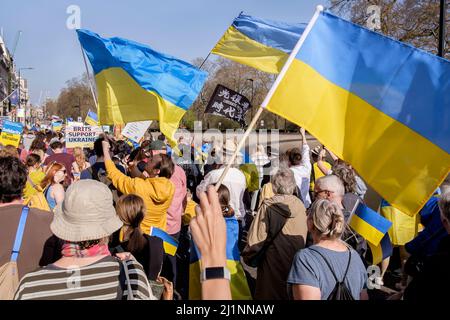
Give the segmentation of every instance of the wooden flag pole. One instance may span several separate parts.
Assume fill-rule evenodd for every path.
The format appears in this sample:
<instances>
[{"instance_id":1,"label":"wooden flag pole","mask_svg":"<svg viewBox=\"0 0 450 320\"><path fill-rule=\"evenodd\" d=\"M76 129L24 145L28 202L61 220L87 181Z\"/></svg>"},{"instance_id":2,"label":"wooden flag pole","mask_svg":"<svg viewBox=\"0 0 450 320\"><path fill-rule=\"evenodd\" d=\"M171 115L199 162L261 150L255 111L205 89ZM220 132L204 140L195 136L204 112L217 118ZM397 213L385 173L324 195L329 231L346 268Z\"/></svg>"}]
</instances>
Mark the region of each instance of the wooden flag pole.
<instances>
[{"instance_id":1,"label":"wooden flag pole","mask_svg":"<svg viewBox=\"0 0 450 320\"><path fill-rule=\"evenodd\" d=\"M317 5L315 13L293 50L289 57L264 100L257 112L253 118L249 126L241 140L238 145L237 148L215 186L216 191L218 190L230 168L234 162L238 154L244 145L249 135L263 111L265 109L282 80L305 40L318 18L320 14L325 8L321 5Z\"/></svg>"}]
</instances>

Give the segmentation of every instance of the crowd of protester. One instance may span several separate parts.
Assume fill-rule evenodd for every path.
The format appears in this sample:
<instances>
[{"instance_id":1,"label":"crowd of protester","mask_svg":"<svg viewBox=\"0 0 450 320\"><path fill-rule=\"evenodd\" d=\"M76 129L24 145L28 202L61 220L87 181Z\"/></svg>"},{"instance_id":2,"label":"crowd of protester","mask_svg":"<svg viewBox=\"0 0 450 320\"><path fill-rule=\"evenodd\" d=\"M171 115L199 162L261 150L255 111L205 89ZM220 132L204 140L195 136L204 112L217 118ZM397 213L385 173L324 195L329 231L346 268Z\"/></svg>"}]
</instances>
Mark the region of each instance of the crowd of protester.
<instances>
[{"instance_id":1,"label":"crowd of protester","mask_svg":"<svg viewBox=\"0 0 450 320\"><path fill-rule=\"evenodd\" d=\"M245 297L257 300L305 300L336 299L337 286L343 285L348 299L357 300L370 298L367 268L370 264L370 250L365 240L351 229L348 224L356 204L363 201L368 188L352 167L324 147L310 149L305 132L301 129L302 144L279 155L269 147L258 145L250 156L238 149L235 139L221 142L205 140L201 149L195 149L186 138L181 137L175 150L169 147L163 134L153 141L149 134L137 147L124 139L105 134L96 140L92 148L67 148L62 134L50 131L36 132L30 147L0 146L0 275L8 280L0 283L0 299L32 300L37 299L117 299L189 300L196 281L200 287L202 299L227 299ZM448 178L415 219L423 230L410 233L400 246L402 284L391 298L417 300L432 297L437 283L442 286L449 283L450 219L450 182ZM212 279L200 282L198 271L189 267L194 249L200 257L202 267L229 267L232 279ZM214 187L237 151L236 157L217 191ZM381 263L382 275L374 280L381 285L390 260ZM176 254L167 249L167 242L177 242ZM236 238L230 236L231 222L236 224ZM154 230L162 231L170 240L159 237ZM230 249L237 257L230 266ZM403 226L394 223L394 232ZM10 275L17 270L17 279Z\"/></svg>"}]
</instances>

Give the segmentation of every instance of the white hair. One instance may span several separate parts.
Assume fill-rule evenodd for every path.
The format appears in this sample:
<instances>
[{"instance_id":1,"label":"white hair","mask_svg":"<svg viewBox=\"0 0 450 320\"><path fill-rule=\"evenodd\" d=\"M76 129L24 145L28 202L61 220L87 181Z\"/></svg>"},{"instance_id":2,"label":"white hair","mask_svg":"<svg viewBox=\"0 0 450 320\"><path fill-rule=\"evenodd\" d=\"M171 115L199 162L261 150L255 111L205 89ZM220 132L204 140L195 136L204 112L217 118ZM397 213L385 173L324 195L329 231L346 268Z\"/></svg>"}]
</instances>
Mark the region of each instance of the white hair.
<instances>
[{"instance_id":1,"label":"white hair","mask_svg":"<svg viewBox=\"0 0 450 320\"><path fill-rule=\"evenodd\" d=\"M345 188L342 181L341 182L340 178L334 175L329 175L320 178L316 180L315 184L319 189L324 190L332 191L334 193L339 196L344 196L345 192Z\"/></svg>"}]
</instances>

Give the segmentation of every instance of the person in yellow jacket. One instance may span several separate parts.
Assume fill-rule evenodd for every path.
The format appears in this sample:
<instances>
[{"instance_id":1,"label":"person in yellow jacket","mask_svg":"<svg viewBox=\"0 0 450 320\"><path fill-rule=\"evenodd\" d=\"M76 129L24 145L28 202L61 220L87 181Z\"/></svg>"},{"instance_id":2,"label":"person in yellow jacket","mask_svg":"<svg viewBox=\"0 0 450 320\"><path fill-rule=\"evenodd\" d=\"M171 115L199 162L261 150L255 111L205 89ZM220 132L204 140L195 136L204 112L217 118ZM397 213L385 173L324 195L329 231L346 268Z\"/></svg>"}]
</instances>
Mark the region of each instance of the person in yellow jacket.
<instances>
[{"instance_id":1,"label":"person in yellow jacket","mask_svg":"<svg viewBox=\"0 0 450 320\"><path fill-rule=\"evenodd\" d=\"M175 192L175 187L170 180L174 170L174 164L168 155L162 154L154 155L151 160L146 165L144 173L147 176L132 178L125 175L117 169L109 154L110 144L106 141L102 142L106 170L109 178L114 186L121 192L125 194L135 194L143 198L147 211L144 219L141 224L141 230L148 235L152 226L160 229L166 231L167 217L167 210L170 206ZM132 164L129 170L134 171L139 170ZM140 176L141 172L133 172L133 176Z\"/></svg>"}]
</instances>

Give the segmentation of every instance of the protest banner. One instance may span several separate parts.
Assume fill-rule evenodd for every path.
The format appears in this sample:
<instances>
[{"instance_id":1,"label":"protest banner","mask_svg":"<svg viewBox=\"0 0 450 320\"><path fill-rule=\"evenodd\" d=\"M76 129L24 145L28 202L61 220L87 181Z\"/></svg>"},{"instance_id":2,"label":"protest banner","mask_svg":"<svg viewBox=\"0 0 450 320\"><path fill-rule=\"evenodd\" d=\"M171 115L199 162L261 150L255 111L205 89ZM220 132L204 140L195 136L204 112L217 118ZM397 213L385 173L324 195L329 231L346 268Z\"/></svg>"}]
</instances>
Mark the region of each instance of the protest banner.
<instances>
[{"instance_id":1,"label":"protest banner","mask_svg":"<svg viewBox=\"0 0 450 320\"><path fill-rule=\"evenodd\" d=\"M3 122L6 121L11 121L11 116L0 116L0 129L4 128L3 127Z\"/></svg>"},{"instance_id":2,"label":"protest banner","mask_svg":"<svg viewBox=\"0 0 450 320\"><path fill-rule=\"evenodd\" d=\"M242 125L245 125L245 115L247 111L251 108L251 104L249 100L244 96L238 93L219 84L216 88L206 108L205 113L223 116L239 123Z\"/></svg>"},{"instance_id":3,"label":"protest banner","mask_svg":"<svg viewBox=\"0 0 450 320\"><path fill-rule=\"evenodd\" d=\"M134 122L128 123L122 131L122 135L134 142L139 143L142 138L147 130L150 126L152 122L153 121L142 121L138 122Z\"/></svg>"},{"instance_id":4,"label":"protest banner","mask_svg":"<svg viewBox=\"0 0 450 320\"><path fill-rule=\"evenodd\" d=\"M20 123L13 122L8 120L4 120L3 123L3 127L2 132L0 138L0 143L4 145L4 146L9 145L16 147L18 147L20 142L21 137L23 130L23 125Z\"/></svg>"},{"instance_id":5,"label":"protest banner","mask_svg":"<svg viewBox=\"0 0 450 320\"><path fill-rule=\"evenodd\" d=\"M94 143L97 138L103 133L101 128L97 126L88 126L82 125L84 126L67 126L66 131L65 140L67 148L82 147L93 148Z\"/></svg>"}]
</instances>

